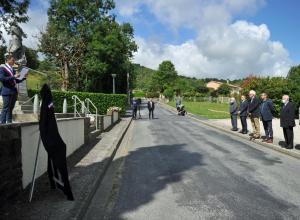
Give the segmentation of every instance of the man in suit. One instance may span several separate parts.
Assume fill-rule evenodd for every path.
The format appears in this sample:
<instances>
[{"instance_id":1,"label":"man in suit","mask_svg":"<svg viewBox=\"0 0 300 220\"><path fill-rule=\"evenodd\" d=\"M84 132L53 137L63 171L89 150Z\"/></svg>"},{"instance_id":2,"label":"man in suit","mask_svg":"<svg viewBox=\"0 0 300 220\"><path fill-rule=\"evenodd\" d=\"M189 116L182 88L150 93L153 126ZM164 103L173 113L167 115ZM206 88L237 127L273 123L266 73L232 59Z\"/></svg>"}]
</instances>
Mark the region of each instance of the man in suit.
<instances>
[{"instance_id":1,"label":"man in suit","mask_svg":"<svg viewBox=\"0 0 300 220\"><path fill-rule=\"evenodd\" d=\"M248 133L247 124L248 105L249 105L248 101L246 100L246 96L242 95L241 98L240 108L239 113L242 126L242 129L240 133L245 134L247 134Z\"/></svg>"},{"instance_id":2,"label":"man in suit","mask_svg":"<svg viewBox=\"0 0 300 220\"><path fill-rule=\"evenodd\" d=\"M230 98L230 102L229 109L231 117L232 131L238 131L237 124L237 122L238 108L235 98L231 97L233 98Z\"/></svg>"},{"instance_id":3,"label":"man in suit","mask_svg":"<svg viewBox=\"0 0 300 220\"><path fill-rule=\"evenodd\" d=\"M262 93L261 96L262 103L260 109L261 118L265 132L266 137L267 138L262 141L268 143L273 143L273 132L272 123L274 111L275 111L273 105L272 101L269 98L268 100L268 96L266 93Z\"/></svg>"},{"instance_id":4,"label":"man in suit","mask_svg":"<svg viewBox=\"0 0 300 220\"><path fill-rule=\"evenodd\" d=\"M7 56L6 54L6 62L0 69L0 80L2 83L2 89L1 93L3 100L3 107L0 120L0 123L4 124L7 123L12 123L12 114L17 98L18 93L16 85L26 79L26 78L19 80L18 78L20 75L16 73L13 67L15 63L15 59L12 54L8 54Z\"/></svg>"},{"instance_id":5,"label":"man in suit","mask_svg":"<svg viewBox=\"0 0 300 220\"><path fill-rule=\"evenodd\" d=\"M288 149L293 149L294 147L294 134L293 129L295 126L295 109L293 104L289 101L289 97L288 95L284 95L282 98L282 101L283 105L281 109L280 116L280 125L283 129L284 136L287 150Z\"/></svg>"},{"instance_id":6,"label":"man in suit","mask_svg":"<svg viewBox=\"0 0 300 220\"><path fill-rule=\"evenodd\" d=\"M151 98L149 102L148 100L148 105L149 115L149 119L152 119L150 118L154 119L154 116L155 104Z\"/></svg>"},{"instance_id":7,"label":"man in suit","mask_svg":"<svg viewBox=\"0 0 300 220\"><path fill-rule=\"evenodd\" d=\"M253 132L251 139L259 139L260 137L260 124L259 120L260 114L260 102L259 100L256 96L256 92L253 90L252 89L249 93L250 101L248 111L249 116L251 121Z\"/></svg>"}]
</instances>

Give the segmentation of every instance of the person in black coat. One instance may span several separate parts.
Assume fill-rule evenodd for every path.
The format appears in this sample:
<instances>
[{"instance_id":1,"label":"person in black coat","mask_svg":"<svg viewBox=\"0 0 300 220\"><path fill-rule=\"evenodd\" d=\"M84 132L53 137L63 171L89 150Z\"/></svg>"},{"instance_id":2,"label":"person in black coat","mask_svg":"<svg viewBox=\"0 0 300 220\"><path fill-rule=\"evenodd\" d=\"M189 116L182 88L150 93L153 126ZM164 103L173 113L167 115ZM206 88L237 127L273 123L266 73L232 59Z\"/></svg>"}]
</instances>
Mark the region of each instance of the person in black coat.
<instances>
[{"instance_id":1,"label":"person in black coat","mask_svg":"<svg viewBox=\"0 0 300 220\"><path fill-rule=\"evenodd\" d=\"M272 125L273 115L275 111L273 105L272 101L269 98L268 100L268 96L266 93L262 93L261 96L262 103L261 106L260 110L261 118L265 132L266 138L263 142L272 143L273 143L273 130Z\"/></svg>"},{"instance_id":2,"label":"person in black coat","mask_svg":"<svg viewBox=\"0 0 300 220\"><path fill-rule=\"evenodd\" d=\"M249 104L244 95L242 95L241 98L239 113L242 126L242 129L240 133L245 134L247 134L248 133L247 122L248 108Z\"/></svg>"},{"instance_id":3,"label":"person in black coat","mask_svg":"<svg viewBox=\"0 0 300 220\"><path fill-rule=\"evenodd\" d=\"M23 82L27 78L23 78L22 80L18 79L19 76L13 68L13 67L15 63L15 59L12 54L8 54L6 57L6 64L3 65L0 69L0 81L2 82L2 86L1 93L3 100L3 110L2 108L0 123L4 124L7 123L12 123L12 113L15 106L15 104L17 100L18 93L16 85L19 83Z\"/></svg>"},{"instance_id":4,"label":"person in black coat","mask_svg":"<svg viewBox=\"0 0 300 220\"><path fill-rule=\"evenodd\" d=\"M252 138L257 139L261 138L260 137L260 124L259 120L260 116L260 102L258 98L256 96L256 92L253 90L252 89L249 93L250 101L249 105L248 112L251 122L253 131L253 135Z\"/></svg>"},{"instance_id":5,"label":"person in black coat","mask_svg":"<svg viewBox=\"0 0 300 220\"><path fill-rule=\"evenodd\" d=\"M150 118L154 119L154 116L155 104L151 98L147 105L148 106L149 114L149 119L152 119Z\"/></svg>"},{"instance_id":6,"label":"person in black coat","mask_svg":"<svg viewBox=\"0 0 300 220\"><path fill-rule=\"evenodd\" d=\"M284 136L287 150L288 149L293 149L294 147L294 134L293 129L296 125L295 120L295 110L294 105L290 102L289 101L289 97L288 95L284 95L282 98L282 101L283 105L281 109L280 116L280 125L283 129Z\"/></svg>"},{"instance_id":7,"label":"person in black coat","mask_svg":"<svg viewBox=\"0 0 300 220\"><path fill-rule=\"evenodd\" d=\"M229 110L230 112L231 119L232 129L230 130L234 131L238 131L237 125L237 121L238 109L237 103L234 97L230 98Z\"/></svg>"}]
</instances>

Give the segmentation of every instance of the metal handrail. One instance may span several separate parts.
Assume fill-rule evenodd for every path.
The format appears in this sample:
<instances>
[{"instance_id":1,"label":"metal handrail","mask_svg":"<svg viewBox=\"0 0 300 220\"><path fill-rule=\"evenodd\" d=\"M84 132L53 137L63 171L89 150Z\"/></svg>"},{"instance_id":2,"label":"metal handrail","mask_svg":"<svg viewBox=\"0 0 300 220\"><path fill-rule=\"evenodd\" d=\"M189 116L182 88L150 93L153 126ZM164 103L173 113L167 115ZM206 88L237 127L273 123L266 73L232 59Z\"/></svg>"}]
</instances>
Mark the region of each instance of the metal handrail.
<instances>
[{"instance_id":1,"label":"metal handrail","mask_svg":"<svg viewBox=\"0 0 300 220\"><path fill-rule=\"evenodd\" d=\"M21 106L23 106L33 100L35 96L32 97L20 105Z\"/></svg>"},{"instance_id":2,"label":"metal handrail","mask_svg":"<svg viewBox=\"0 0 300 220\"><path fill-rule=\"evenodd\" d=\"M87 105L87 110L91 115L91 112L89 108L89 104L91 104L94 108L96 113L95 116L95 122L96 130L98 130L98 109L92 101L88 98L86 98L85 101Z\"/></svg>"},{"instance_id":3,"label":"metal handrail","mask_svg":"<svg viewBox=\"0 0 300 220\"><path fill-rule=\"evenodd\" d=\"M87 108L84 103L84 102L80 100L78 96L74 95L73 94L72 98L74 101L74 116L75 118L77 114L80 117L82 117L80 113L77 110L77 104L82 104L81 105L81 108L82 114L86 115L87 113ZM77 102L78 100L78 103Z\"/></svg>"}]
</instances>

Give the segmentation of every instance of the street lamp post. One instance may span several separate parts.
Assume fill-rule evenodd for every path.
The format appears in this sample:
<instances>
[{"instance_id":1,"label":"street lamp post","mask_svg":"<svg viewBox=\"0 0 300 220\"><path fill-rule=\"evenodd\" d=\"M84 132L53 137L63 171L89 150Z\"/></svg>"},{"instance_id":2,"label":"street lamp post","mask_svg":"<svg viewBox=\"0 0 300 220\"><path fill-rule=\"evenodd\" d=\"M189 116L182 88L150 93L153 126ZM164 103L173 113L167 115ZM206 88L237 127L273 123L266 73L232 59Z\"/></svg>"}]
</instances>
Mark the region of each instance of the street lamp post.
<instances>
[{"instance_id":1,"label":"street lamp post","mask_svg":"<svg viewBox=\"0 0 300 220\"><path fill-rule=\"evenodd\" d=\"M131 102L130 101L130 80L129 82L130 78L130 74L128 72L127 74L127 84L128 98L128 104L129 106Z\"/></svg>"},{"instance_id":2,"label":"street lamp post","mask_svg":"<svg viewBox=\"0 0 300 220\"><path fill-rule=\"evenodd\" d=\"M115 79L117 75L118 74L111 74L113 79L113 94L117 93L116 92L115 89Z\"/></svg>"}]
</instances>

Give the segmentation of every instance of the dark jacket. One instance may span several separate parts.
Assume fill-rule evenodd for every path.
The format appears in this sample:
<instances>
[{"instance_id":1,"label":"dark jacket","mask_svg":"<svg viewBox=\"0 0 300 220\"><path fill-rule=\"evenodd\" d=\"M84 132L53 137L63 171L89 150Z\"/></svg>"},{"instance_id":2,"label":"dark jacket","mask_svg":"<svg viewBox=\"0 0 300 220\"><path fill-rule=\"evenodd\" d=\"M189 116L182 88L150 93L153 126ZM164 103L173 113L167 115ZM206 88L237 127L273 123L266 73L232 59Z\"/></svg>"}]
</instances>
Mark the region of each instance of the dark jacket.
<instances>
[{"instance_id":1,"label":"dark jacket","mask_svg":"<svg viewBox=\"0 0 300 220\"><path fill-rule=\"evenodd\" d=\"M273 118L274 110L275 112L274 107L272 102L269 98L268 100L262 102L260 109L260 111L261 117L263 121L271 121Z\"/></svg>"},{"instance_id":2,"label":"dark jacket","mask_svg":"<svg viewBox=\"0 0 300 220\"><path fill-rule=\"evenodd\" d=\"M260 100L256 97L254 97L252 101L252 103L250 99L249 105L248 112L251 113L251 117L260 117Z\"/></svg>"},{"instance_id":3,"label":"dark jacket","mask_svg":"<svg viewBox=\"0 0 300 220\"><path fill-rule=\"evenodd\" d=\"M241 100L240 107L240 116L243 117L247 117L248 112L248 108L249 104L247 100L246 99L243 103Z\"/></svg>"},{"instance_id":4,"label":"dark jacket","mask_svg":"<svg viewBox=\"0 0 300 220\"><path fill-rule=\"evenodd\" d=\"M152 100L152 109L150 103L150 102L149 100L147 107L148 105L148 110L154 110L155 108L155 104Z\"/></svg>"},{"instance_id":5,"label":"dark jacket","mask_svg":"<svg viewBox=\"0 0 300 220\"><path fill-rule=\"evenodd\" d=\"M231 115L237 115L238 113L238 107L236 102L232 102L234 103L230 103L229 110Z\"/></svg>"},{"instance_id":6,"label":"dark jacket","mask_svg":"<svg viewBox=\"0 0 300 220\"><path fill-rule=\"evenodd\" d=\"M295 109L293 103L289 102L287 104L282 106L280 114L280 126L284 128L295 127Z\"/></svg>"},{"instance_id":7,"label":"dark jacket","mask_svg":"<svg viewBox=\"0 0 300 220\"><path fill-rule=\"evenodd\" d=\"M6 95L13 95L17 93L17 91L16 84L20 83L26 79L20 80L16 79L14 75L16 74L15 70L12 71L13 76L8 72L6 68L2 67L0 69L0 80L2 83L1 95L5 96Z\"/></svg>"}]
</instances>

